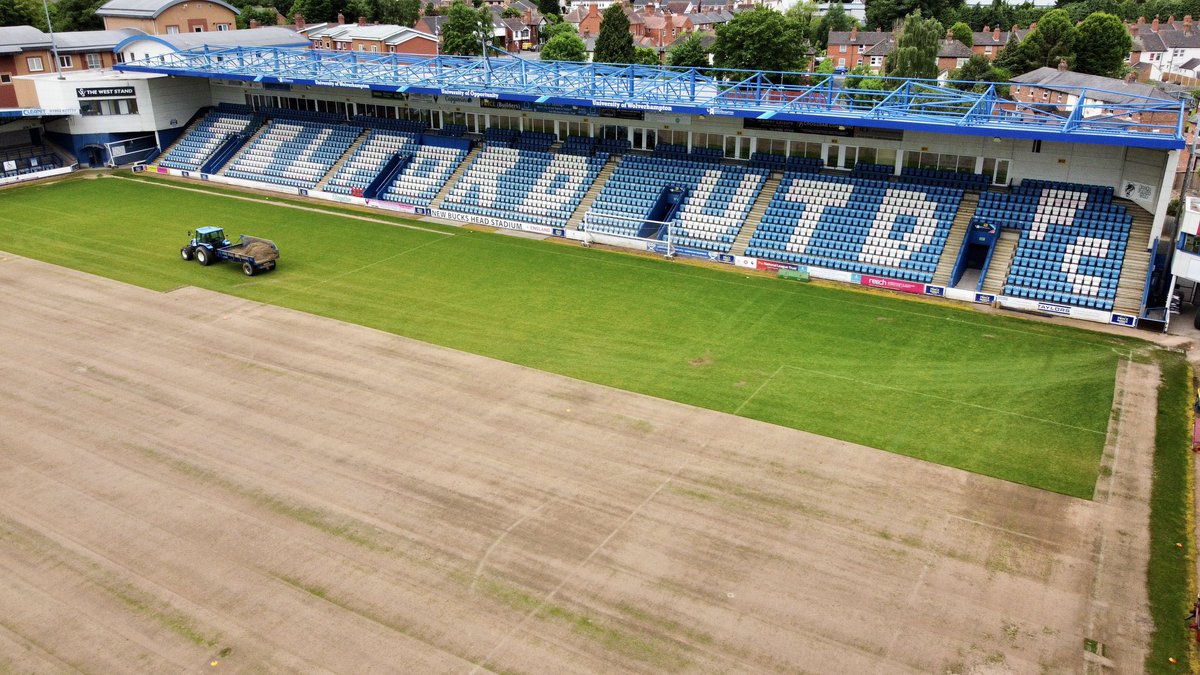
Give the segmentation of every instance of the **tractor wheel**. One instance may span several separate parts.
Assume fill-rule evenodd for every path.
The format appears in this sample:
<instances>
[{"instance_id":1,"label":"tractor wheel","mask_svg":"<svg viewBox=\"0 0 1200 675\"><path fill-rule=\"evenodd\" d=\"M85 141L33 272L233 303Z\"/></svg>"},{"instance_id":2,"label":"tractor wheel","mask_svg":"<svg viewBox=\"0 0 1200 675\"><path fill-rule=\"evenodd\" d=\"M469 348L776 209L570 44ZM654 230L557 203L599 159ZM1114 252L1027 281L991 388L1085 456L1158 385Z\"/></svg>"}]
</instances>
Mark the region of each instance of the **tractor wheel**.
<instances>
[{"instance_id":1,"label":"tractor wheel","mask_svg":"<svg viewBox=\"0 0 1200 675\"><path fill-rule=\"evenodd\" d=\"M180 253L181 257L184 261L188 261L192 260L194 253L194 249L189 246L186 246L181 249Z\"/></svg>"},{"instance_id":2,"label":"tractor wheel","mask_svg":"<svg viewBox=\"0 0 1200 675\"><path fill-rule=\"evenodd\" d=\"M1200 329L1200 309L1198 309L1193 324L1195 329Z\"/></svg>"},{"instance_id":3,"label":"tractor wheel","mask_svg":"<svg viewBox=\"0 0 1200 675\"><path fill-rule=\"evenodd\" d=\"M206 248L200 247L195 250L195 257L198 263L202 266L207 266L211 264L212 260L212 253Z\"/></svg>"},{"instance_id":4,"label":"tractor wheel","mask_svg":"<svg viewBox=\"0 0 1200 675\"><path fill-rule=\"evenodd\" d=\"M248 262L244 262L242 266L242 270L245 275L249 277L254 275L256 271L253 265Z\"/></svg>"}]
</instances>

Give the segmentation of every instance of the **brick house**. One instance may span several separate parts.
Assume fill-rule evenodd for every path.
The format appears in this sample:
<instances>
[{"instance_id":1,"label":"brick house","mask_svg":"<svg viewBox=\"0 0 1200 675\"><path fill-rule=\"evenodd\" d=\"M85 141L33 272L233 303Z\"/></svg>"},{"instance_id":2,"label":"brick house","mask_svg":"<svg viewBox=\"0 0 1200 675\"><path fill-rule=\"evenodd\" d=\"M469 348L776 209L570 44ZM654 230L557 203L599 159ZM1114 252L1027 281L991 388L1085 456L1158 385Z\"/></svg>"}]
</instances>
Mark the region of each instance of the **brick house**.
<instances>
[{"instance_id":1,"label":"brick house","mask_svg":"<svg viewBox=\"0 0 1200 675\"><path fill-rule=\"evenodd\" d=\"M236 29L236 20L239 10L220 0L109 0L94 13L103 18L106 31L132 27L149 35L164 35L185 32L227 31Z\"/></svg>"},{"instance_id":2,"label":"brick house","mask_svg":"<svg viewBox=\"0 0 1200 675\"><path fill-rule=\"evenodd\" d=\"M0 27L0 108L18 107L21 103L12 78L19 75L110 69L116 61L115 46L124 40L141 32L130 28L118 30L65 32L54 34L58 55L57 70L51 45L50 36L31 26Z\"/></svg>"}]
</instances>

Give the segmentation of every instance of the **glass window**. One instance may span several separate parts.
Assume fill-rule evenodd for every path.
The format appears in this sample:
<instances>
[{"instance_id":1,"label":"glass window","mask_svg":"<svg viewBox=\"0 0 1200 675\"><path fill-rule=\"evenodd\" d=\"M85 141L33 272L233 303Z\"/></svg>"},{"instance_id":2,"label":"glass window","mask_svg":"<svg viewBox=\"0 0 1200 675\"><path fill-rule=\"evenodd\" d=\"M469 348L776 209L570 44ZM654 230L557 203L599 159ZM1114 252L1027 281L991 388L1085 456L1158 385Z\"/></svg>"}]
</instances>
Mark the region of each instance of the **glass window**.
<instances>
[{"instance_id":1,"label":"glass window","mask_svg":"<svg viewBox=\"0 0 1200 675\"><path fill-rule=\"evenodd\" d=\"M0 84L11 84L11 75L6 73L4 74L0 74Z\"/></svg>"},{"instance_id":2,"label":"glass window","mask_svg":"<svg viewBox=\"0 0 1200 675\"><path fill-rule=\"evenodd\" d=\"M217 30L220 31L226 31L230 30L230 24L222 23L218 24L217 25Z\"/></svg>"},{"instance_id":3,"label":"glass window","mask_svg":"<svg viewBox=\"0 0 1200 675\"><path fill-rule=\"evenodd\" d=\"M168 25L166 28L167 34L179 34L180 30L178 25Z\"/></svg>"},{"instance_id":4,"label":"glass window","mask_svg":"<svg viewBox=\"0 0 1200 675\"><path fill-rule=\"evenodd\" d=\"M1182 245L1180 250L1194 255L1200 255L1200 237L1185 233L1183 239Z\"/></svg>"},{"instance_id":5,"label":"glass window","mask_svg":"<svg viewBox=\"0 0 1200 675\"><path fill-rule=\"evenodd\" d=\"M29 72L42 72L44 69L43 61L41 57L27 57L27 64Z\"/></svg>"},{"instance_id":6,"label":"glass window","mask_svg":"<svg viewBox=\"0 0 1200 675\"><path fill-rule=\"evenodd\" d=\"M204 32L204 30L203 26L194 26L193 28L193 32L200 33L200 32Z\"/></svg>"},{"instance_id":7,"label":"glass window","mask_svg":"<svg viewBox=\"0 0 1200 675\"><path fill-rule=\"evenodd\" d=\"M86 56L87 69L100 69L102 66L101 56L96 53L88 53Z\"/></svg>"},{"instance_id":8,"label":"glass window","mask_svg":"<svg viewBox=\"0 0 1200 675\"><path fill-rule=\"evenodd\" d=\"M895 167L897 150L889 148L879 148L875 150L875 163L887 166Z\"/></svg>"},{"instance_id":9,"label":"glass window","mask_svg":"<svg viewBox=\"0 0 1200 675\"><path fill-rule=\"evenodd\" d=\"M73 59L71 55L60 55L58 58L60 68L65 69L71 69L73 66Z\"/></svg>"}]
</instances>

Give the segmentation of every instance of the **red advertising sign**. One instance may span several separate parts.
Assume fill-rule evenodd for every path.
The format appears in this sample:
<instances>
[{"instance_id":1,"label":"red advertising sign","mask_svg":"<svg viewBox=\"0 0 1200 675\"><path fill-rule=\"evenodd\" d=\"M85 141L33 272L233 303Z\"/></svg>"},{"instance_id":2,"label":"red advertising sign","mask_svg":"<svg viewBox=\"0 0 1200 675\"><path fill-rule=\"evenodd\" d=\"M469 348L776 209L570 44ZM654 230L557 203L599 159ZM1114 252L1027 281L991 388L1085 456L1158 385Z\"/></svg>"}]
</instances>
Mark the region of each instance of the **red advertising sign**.
<instances>
[{"instance_id":1,"label":"red advertising sign","mask_svg":"<svg viewBox=\"0 0 1200 675\"><path fill-rule=\"evenodd\" d=\"M789 263L776 262L759 258L756 261L756 270L775 271L782 269L794 270L798 269L797 265Z\"/></svg>"},{"instance_id":2,"label":"red advertising sign","mask_svg":"<svg viewBox=\"0 0 1200 675\"><path fill-rule=\"evenodd\" d=\"M860 280L861 285L888 290L920 294L925 293L925 284L917 282L907 281L874 276L862 275Z\"/></svg>"},{"instance_id":3,"label":"red advertising sign","mask_svg":"<svg viewBox=\"0 0 1200 675\"><path fill-rule=\"evenodd\" d=\"M351 196L356 197L362 197L364 192L362 188L351 188Z\"/></svg>"}]
</instances>

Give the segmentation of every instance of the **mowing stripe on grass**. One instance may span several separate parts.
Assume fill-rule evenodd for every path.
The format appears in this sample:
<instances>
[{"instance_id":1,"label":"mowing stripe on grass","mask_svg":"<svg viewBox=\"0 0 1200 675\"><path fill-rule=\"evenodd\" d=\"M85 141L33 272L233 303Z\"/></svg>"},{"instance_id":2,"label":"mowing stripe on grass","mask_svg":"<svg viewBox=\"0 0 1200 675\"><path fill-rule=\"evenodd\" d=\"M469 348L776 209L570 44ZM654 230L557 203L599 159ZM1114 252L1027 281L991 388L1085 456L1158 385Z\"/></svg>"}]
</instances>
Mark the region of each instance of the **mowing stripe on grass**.
<instances>
[{"instance_id":1,"label":"mowing stripe on grass","mask_svg":"<svg viewBox=\"0 0 1200 675\"><path fill-rule=\"evenodd\" d=\"M785 368L842 380L865 386L872 387L930 398L946 402L1030 420L1095 434L1103 436L1107 434L1107 430L1097 430L1006 410L982 405L948 397L945 397L916 390L877 383L861 379L787 364L782 364L780 370Z\"/></svg>"},{"instance_id":2,"label":"mowing stripe on grass","mask_svg":"<svg viewBox=\"0 0 1200 675\"><path fill-rule=\"evenodd\" d=\"M273 202L266 199L247 196L239 196L195 188L152 181L135 179L121 176L108 176L120 180L203 194L207 196L216 196L234 200L247 201L327 215L383 224L447 236L455 236L454 233L422 227L418 225L408 224L338 211L322 209L281 202Z\"/></svg>"}]
</instances>

